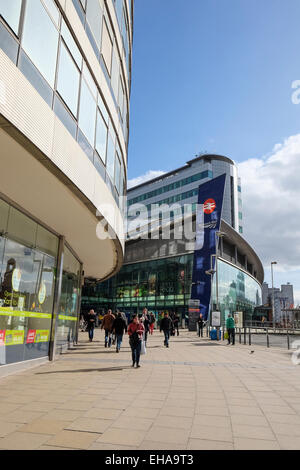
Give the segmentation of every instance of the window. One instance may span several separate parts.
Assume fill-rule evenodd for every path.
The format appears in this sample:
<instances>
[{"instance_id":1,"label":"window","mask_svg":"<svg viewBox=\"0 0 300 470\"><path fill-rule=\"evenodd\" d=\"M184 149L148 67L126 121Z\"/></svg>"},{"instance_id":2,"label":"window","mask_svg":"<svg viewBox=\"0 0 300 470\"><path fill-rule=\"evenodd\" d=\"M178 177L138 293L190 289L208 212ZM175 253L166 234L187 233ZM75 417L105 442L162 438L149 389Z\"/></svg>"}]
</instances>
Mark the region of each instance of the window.
<instances>
[{"instance_id":1,"label":"window","mask_svg":"<svg viewBox=\"0 0 300 470\"><path fill-rule=\"evenodd\" d=\"M121 167L120 160L118 156L118 154L116 154L115 174L115 186L117 190L119 195L120 195L120 179Z\"/></svg>"},{"instance_id":2,"label":"window","mask_svg":"<svg viewBox=\"0 0 300 470\"><path fill-rule=\"evenodd\" d=\"M26 12L25 17L22 44L25 51L42 74L46 79L53 89L54 87L58 42L58 32L40 0L27 0Z\"/></svg>"},{"instance_id":3,"label":"window","mask_svg":"<svg viewBox=\"0 0 300 470\"><path fill-rule=\"evenodd\" d=\"M94 145L95 130L96 108L96 103L91 92L84 79L82 79L81 90L80 104L79 121L79 126L91 144Z\"/></svg>"},{"instance_id":4,"label":"window","mask_svg":"<svg viewBox=\"0 0 300 470\"><path fill-rule=\"evenodd\" d=\"M114 44L113 53L112 65L111 80L111 84L116 100L118 99L119 76L120 66L120 61L116 43Z\"/></svg>"},{"instance_id":5,"label":"window","mask_svg":"<svg viewBox=\"0 0 300 470\"><path fill-rule=\"evenodd\" d=\"M18 35L19 23L21 10L22 0L0 0L0 13L1 15L5 20L14 32L17 36Z\"/></svg>"},{"instance_id":6,"label":"window","mask_svg":"<svg viewBox=\"0 0 300 470\"><path fill-rule=\"evenodd\" d=\"M97 119L96 140L96 149L104 164L106 161L107 139L107 135L108 131L107 127L102 117L100 112L98 110L97 115Z\"/></svg>"},{"instance_id":7,"label":"window","mask_svg":"<svg viewBox=\"0 0 300 470\"><path fill-rule=\"evenodd\" d=\"M82 65L82 56L65 22L63 20L62 22L61 33L68 48L79 68L81 71Z\"/></svg>"},{"instance_id":8,"label":"window","mask_svg":"<svg viewBox=\"0 0 300 470\"><path fill-rule=\"evenodd\" d=\"M80 78L80 74L71 56L62 41L61 43L60 57L59 66L58 77L57 90L75 117L77 117L78 101L79 88Z\"/></svg>"},{"instance_id":9,"label":"window","mask_svg":"<svg viewBox=\"0 0 300 470\"><path fill-rule=\"evenodd\" d=\"M111 73L112 61L112 46L113 46L111 38L109 34L108 28L105 20L103 21L102 42L102 47L101 51L104 61L106 67L110 76Z\"/></svg>"},{"instance_id":10,"label":"window","mask_svg":"<svg viewBox=\"0 0 300 470\"><path fill-rule=\"evenodd\" d=\"M99 0L88 0L87 3L86 17L95 40L98 47L100 50L101 34L101 29L102 17L103 13L101 8L100 5Z\"/></svg>"},{"instance_id":11,"label":"window","mask_svg":"<svg viewBox=\"0 0 300 470\"><path fill-rule=\"evenodd\" d=\"M55 0L43 0L43 2L51 17L57 26L59 27L60 14L58 9L54 1Z\"/></svg>"},{"instance_id":12,"label":"window","mask_svg":"<svg viewBox=\"0 0 300 470\"><path fill-rule=\"evenodd\" d=\"M110 177L112 182L114 181L115 163L115 144L110 132L108 134L108 139L107 158L107 170L108 174Z\"/></svg>"}]
</instances>

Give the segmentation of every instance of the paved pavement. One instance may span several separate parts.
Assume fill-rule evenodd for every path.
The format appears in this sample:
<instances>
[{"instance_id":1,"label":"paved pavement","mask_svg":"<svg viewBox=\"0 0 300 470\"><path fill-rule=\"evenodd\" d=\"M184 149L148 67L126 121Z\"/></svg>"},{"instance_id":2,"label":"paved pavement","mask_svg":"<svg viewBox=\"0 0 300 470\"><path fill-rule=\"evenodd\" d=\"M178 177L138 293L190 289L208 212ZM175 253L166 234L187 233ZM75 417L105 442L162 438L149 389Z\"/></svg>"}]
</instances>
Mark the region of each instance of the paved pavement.
<instances>
[{"instance_id":1,"label":"paved pavement","mask_svg":"<svg viewBox=\"0 0 300 470\"><path fill-rule=\"evenodd\" d=\"M45 449L136 450L269 449L300 449L300 366L292 365L291 354L281 349L239 345L233 346L198 338L194 333L182 332L178 338L172 338L170 348L164 349L162 336L157 332L149 339L147 355L143 356L140 369L132 369L127 336L120 354L103 347L103 333L96 329L95 342L87 342L87 333L81 333L79 345L56 362L0 379L0 449Z\"/></svg>"}]
</instances>

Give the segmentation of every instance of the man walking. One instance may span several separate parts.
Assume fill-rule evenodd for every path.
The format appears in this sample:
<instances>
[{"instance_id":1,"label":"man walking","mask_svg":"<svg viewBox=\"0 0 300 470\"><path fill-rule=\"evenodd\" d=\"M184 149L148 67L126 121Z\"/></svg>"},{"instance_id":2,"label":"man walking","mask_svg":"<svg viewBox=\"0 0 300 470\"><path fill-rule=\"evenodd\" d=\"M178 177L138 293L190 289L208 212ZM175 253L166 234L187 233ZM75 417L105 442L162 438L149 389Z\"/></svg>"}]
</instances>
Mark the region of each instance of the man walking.
<instances>
[{"instance_id":1,"label":"man walking","mask_svg":"<svg viewBox=\"0 0 300 470\"><path fill-rule=\"evenodd\" d=\"M169 348L169 344L170 332L173 328L173 323L167 312L166 314L165 312L164 317L161 321L160 326L160 332L164 331L165 338L164 345L168 348Z\"/></svg>"},{"instance_id":2,"label":"man walking","mask_svg":"<svg viewBox=\"0 0 300 470\"><path fill-rule=\"evenodd\" d=\"M117 344L116 347L116 352L119 353L122 344L124 332L127 332L127 325L123 317L122 316L121 312L117 312L117 317L114 321L112 328L113 332L115 335Z\"/></svg>"},{"instance_id":3,"label":"man walking","mask_svg":"<svg viewBox=\"0 0 300 470\"><path fill-rule=\"evenodd\" d=\"M103 328L105 331L105 348L109 347L110 349L112 342L112 330L115 317L112 313L112 311L113 310L109 309L107 314L104 316L101 327L101 331Z\"/></svg>"},{"instance_id":4,"label":"man walking","mask_svg":"<svg viewBox=\"0 0 300 470\"><path fill-rule=\"evenodd\" d=\"M228 344L230 344L232 339L232 345L235 345L235 322L233 317L232 314L229 314L227 319L226 322L226 327L228 334Z\"/></svg>"},{"instance_id":5,"label":"man walking","mask_svg":"<svg viewBox=\"0 0 300 470\"><path fill-rule=\"evenodd\" d=\"M95 313L93 309L91 309L88 314L87 321L87 326L89 338L90 343L91 342L93 341L95 325L96 321L96 317Z\"/></svg>"}]
</instances>

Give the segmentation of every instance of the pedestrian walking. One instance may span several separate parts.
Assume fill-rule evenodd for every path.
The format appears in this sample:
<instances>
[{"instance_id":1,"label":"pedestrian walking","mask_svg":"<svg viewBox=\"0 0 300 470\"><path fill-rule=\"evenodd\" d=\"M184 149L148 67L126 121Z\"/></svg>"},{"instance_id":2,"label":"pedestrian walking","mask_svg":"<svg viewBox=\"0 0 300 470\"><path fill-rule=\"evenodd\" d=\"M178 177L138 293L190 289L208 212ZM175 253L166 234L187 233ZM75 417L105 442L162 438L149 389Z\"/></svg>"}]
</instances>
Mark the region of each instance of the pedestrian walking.
<instances>
[{"instance_id":1,"label":"pedestrian walking","mask_svg":"<svg viewBox=\"0 0 300 470\"><path fill-rule=\"evenodd\" d=\"M228 334L228 343L229 345L232 341L232 345L235 345L235 322L233 317L232 314L229 314L227 319L226 322L226 327Z\"/></svg>"},{"instance_id":2,"label":"pedestrian walking","mask_svg":"<svg viewBox=\"0 0 300 470\"><path fill-rule=\"evenodd\" d=\"M96 317L95 313L93 309L91 309L88 314L87 321L87 326L89 338L90 343L91 342L93 341L95 325L96 321Z\"/></svg>"},{"instance_id":3,"label":"pedestrian walking","mask_svg":"<svg viewBox=\"0 0 300 470\"><path fill-rule=\"evenodd\" d=\"M175 332L177 332L177 336L179 336L179 325L180 319L178 314L175 314L175 316L173 322Z\"/></svg>"},{"instance_id":4,"label":"pedestrian walking","mask_svg":"<svg viewBox=\"0 0 300 470\"><path fill-rule=\"evenodd\" d=\"M147 344L148 334L150 331L150 317L147 309L144 309L144 311L143 315L142 320L144 327L145 331L144 332L144 337L145 345Z\"/></svg>"},{"instance_id":5,"label":"pedestrian walking","mask_svg":"<svg viewBox=\"0 0 300 470\"><path fill-rule=\"evenodd\" d=\"M200 315L197 322L198 324L198 336L201 337L199 336L203 337L203 333L204 321L203 316L201 313Z\"/></svg>"},{"instance_id":6,"label":"pedestrian walking","mask_svg":"<svg viewBox=\"0 0 300 470\"><path fill-rule=\"evenodd\" d=\"M152 311L150 314L150 324L149 326L150 330L150 334L153 335L153 333L155 325L156 320L155 316Z\"/></svg>"},{"instance_id":7,"label":"pedestrian walking","mask_svg":"<svg viewBox=\"0 0 300 470\"><path fill-rule=\"evenodd\" d=\"M116 319L114 321L112 328L116 338L116 352L119 353L122 344L124 332L127 332L127 325L121 313L122 312L118 312Z\"/></svg>"},{"instance_id":8,"label":"pedestrian walking","mask_svg":"<svg viewBox=\"0 0 300 470\"><path fill-rule=\"evenodd\" d=\"M167 312L166 314L165 312L164 317L161 321L160 326L160 332L162 332L163 331L165 336L164 345L168 348L169 348L169 344L170 332L172 331L173 327L173 323Z\"/></svg>"},{"instance_id":9,"label":"pedestrian walking","mask_svg":"<svg viewBox=\"0 0 300 470\"><path fill-rule=\"evenodd\" d=\"M101 326L101 330L105 329L105 348L109 347L110 349L112 342L112 329L115 318L115 317L112 313L112 309L109 309L108 312L103 318Z\"/></svg>"},{"instance_id":10,"label":"pedestrian walking","mask_svg":"<svg viewBox=\"0 0 300 470\"><path fill-rule=\"evenodd\" d=\"M131 323L129 324L128 329L129 341L132 352L132 367L136 366L138 369L140 366L140 359L142 342L144 331L144 326L137 315L134 315Z\"/></svg>"}]
</instances>

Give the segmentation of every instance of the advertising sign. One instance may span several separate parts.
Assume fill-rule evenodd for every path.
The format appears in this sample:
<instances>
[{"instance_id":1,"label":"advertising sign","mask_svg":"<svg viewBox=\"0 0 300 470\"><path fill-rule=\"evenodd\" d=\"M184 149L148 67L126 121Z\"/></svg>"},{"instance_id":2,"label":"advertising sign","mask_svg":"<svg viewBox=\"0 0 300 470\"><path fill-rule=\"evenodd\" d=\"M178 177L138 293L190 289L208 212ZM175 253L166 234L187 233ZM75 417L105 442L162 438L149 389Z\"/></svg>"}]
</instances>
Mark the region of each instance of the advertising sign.
<instances>
[{"instance_id":1,"label":"advertising sign","mask_svg":"<svg viewBox=\"0 0 300 470\"><path fill-rule=\"evenodd\" d=\"M238 328L243 328L243 312L235 312L234 315L235 327Z\"/></svg>"},{"instance_id":2,"label":"advertising sign","mask_svg":"<svg viewBox=\"0 0 300 470\"><path fill-rule=\"evenodd\" d=\"M6 333L5 341L5 345L8 346L22 345L24 342L24 330L7 330Z\"/></svg>"},{"instance_id":3,"label":"advertising sign","mask_svg":"<svg viewBox=\"0 0 300 470\"><path fill-rule=\"evenodd\" d=\"M4 346L5 344L5 337L6 331L4 330L0 330L0 346Z\"/></svg>"},{"instance_id":4,"label":"advertising sign","mask_svg":"<svg viewBox=\"0 0 300 470\"><path fill-rule=\"evenodd\" d=\"M223 202L226 178L226 173L212 180L199 186L198 204L200 205L199 210L203 210L201 215L197 214L197 221L202 220L202 224L197 223L197 232L196 237L197 241L194 256L192 287L192 291L191 298L200 300L200 309L204 319L207 320L209 314L211 295L211 276L205 272L216 266L211 266L211 256L216 254L216 232L220 231L220 226L222 214ZM190 320L190 329L196 328L196 319L191 317ZM202 244L198 243L202 238Z\"/></svg>"},{"instance_id":5,"label":"advertising sign","mask_svg":"<svg viewBox=\"0 0 300 470\"><path fill-rule=\"evenodd\" d=\"M213 311L211 315L211 326L214 327L221 327L221 312L219 311Z\"/></svg>"},{"instance_id":6,"label":"advertising sign","mask_svg":"<svg viewBox=\"0 0 300 470\"><path fill-rule=\"evenodd\" d=\"M27 334L26 344L33 344L35 341L36 334L36 330L29 330Z\"/></svg>"}]
</instances>

